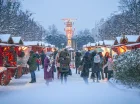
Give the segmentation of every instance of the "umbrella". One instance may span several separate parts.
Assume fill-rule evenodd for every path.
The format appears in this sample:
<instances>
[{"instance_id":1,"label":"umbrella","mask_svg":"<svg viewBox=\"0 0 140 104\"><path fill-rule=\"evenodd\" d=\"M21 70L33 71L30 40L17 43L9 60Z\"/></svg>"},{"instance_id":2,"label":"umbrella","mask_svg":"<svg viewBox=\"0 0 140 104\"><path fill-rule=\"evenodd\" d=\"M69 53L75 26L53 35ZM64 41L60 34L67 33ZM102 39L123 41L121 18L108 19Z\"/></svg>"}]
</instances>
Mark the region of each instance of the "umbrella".
<instances>
[{"instance_id":1,"label":"umbrella","mask_svg":"<svg viewBox=\"0 0 140 104\"><path fill-rule=\"evenodd\" d=\"M100 48L96 48L96 50L99 54L99 52L103 52L104 50Z\"/></svg>"}]
</instances>

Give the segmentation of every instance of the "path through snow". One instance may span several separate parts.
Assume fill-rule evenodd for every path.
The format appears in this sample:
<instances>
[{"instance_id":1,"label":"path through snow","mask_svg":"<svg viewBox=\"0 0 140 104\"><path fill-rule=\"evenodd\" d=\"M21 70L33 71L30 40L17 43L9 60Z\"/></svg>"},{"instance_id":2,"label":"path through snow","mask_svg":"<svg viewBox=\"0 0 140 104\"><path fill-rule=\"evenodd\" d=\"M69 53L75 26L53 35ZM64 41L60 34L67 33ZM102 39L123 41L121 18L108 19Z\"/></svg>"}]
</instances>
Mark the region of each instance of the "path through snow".
<instances>
[{"instance_id":1,"label":"path through snow","mask_svg":"<svg viewBox=\"0 0 140 104\"><path fill-rule=\"evenodd\" d=\"M13 79L11 83L7 86L0 86L0 104L140 104L140 97L139 93L130 92L122 90L117 89L107 82L93 83L90 79L90 81L89 85L85 85L82 79L79 75L73 74L74 75L68 77L68 81L67 85L61 85L59 80L55 79L50 85L51 86L46 86L45 82L43 78L43 70L39 71L36 71L37 79L37 83L33 83L33 84L28 83L30 80L30 74L22 76L22 78L18 79Z\"/></svg>"}]
</instances>

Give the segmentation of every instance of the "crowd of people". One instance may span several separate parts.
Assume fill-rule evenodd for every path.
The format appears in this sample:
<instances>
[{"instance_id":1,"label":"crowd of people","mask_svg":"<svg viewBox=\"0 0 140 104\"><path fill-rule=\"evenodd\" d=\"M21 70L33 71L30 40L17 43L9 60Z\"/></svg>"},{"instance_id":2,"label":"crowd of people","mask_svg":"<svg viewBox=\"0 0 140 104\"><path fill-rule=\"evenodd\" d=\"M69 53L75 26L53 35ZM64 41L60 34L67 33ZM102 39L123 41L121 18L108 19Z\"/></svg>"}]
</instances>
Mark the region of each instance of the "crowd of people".
<instances>
[{"instance_id":1,"label":"crowd of people","mask_svg":"<svg viewBox=\"0 0 140 104\"><path fill-rule=\"evenodd\" d=\"M44 69L44 79L46 80L46 84L49 85L49 81L50 83L54 78L54 71L55 73L57 68L57 78L60 79L62 84L65 83L67 83L67 76L72 74L70 67L71 57L70 59L70 54L66 48L62 50L56 50L55 48L54 52L49 52L45 53L43 50L40 54L38 52L34 53L33 51L30 51L30 55L29 59L27 63L29 65L29 69L31 74L31 82L29 83L35 83L36 81L35 71L38 70L39 72L40 68L39 66L42 65L42 69ZM84 56L78 49L75 53L75 64L76 74L80 74L86 84L88 84L88 78L90 77L94 81L99 82L99 80L106 80L111 78L113 74L113 62L112 58L108 52L107 51L104 57L102 54L102 52L94 51L90 52L90 51L85 52ZM91 70L91 74L90 76L90 72Z\"/></svg>"},{"instance_id":2,"label":"crowd of people","mask_svg":"<svg viewBox=\"0 0 140 104\"><path fill-rule=\"evenodd\" d=\"M49 81L50 83L54 78L54 73L56 70L57 68L57 78L60 79L61 79L61 83L67 83L67 76L70 75L71 75L70 65L71 59L70 60L70 55L67 49L64 49L60 51L55 49L55 51L53 52L49 52L45 53L43 50L40 55L38 52L34 53L33 51L30 51L30 56L27 63L29 65L29 69L31 74L31 79L30 83L35 83L36 81L35 71L38 69L39 72L40 68L39 66L41 65L44 70L44 79L46 80L46 84L49 85Z\"/></svg>"},{"instance_id":3,"label":"crowd of people","mask_svg":"<svg viewBox=\"0 0 140 104\"><path fill-rule=\"evenodd\" d=\"M94 83L95 81L98 82L100 81L98 80L106 80L110 79L113 75L113 60L109 53L110 52L106 52L105 56L102 55L102 52L99 52L95 50L96 51L89 52L91 51L87 51L84 55L79 66L80 68L82 65L81 78L82 76L86 84L88 84L88 78L91 77L89 78L93 79ZM90 68L91 70L91 76L89 76Z\"/></svg>"}]
</instances>

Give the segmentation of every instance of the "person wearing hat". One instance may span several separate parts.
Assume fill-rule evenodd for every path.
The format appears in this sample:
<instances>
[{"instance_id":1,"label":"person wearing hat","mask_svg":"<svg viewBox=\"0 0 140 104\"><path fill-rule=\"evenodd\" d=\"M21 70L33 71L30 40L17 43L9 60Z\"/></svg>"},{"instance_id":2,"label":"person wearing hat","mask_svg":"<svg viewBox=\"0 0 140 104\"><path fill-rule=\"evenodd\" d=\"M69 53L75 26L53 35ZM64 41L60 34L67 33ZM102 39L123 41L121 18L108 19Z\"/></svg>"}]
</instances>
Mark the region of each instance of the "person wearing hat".
<instances>
[{"instance_id":1,"label":"person wearing hat","mask_svg":"<svg viewBox=\"0 0 140 104\"><path fill-rule=\"evenodd\" d=\"M28 66L29 64L29 68L31 75L31 82L29 83L35 83L36 82L36 78L35 71L37 69L36 60L37 59L36 56L33 51L30 51L30 56L27 62Z\"/></svg>"}]
</instances>

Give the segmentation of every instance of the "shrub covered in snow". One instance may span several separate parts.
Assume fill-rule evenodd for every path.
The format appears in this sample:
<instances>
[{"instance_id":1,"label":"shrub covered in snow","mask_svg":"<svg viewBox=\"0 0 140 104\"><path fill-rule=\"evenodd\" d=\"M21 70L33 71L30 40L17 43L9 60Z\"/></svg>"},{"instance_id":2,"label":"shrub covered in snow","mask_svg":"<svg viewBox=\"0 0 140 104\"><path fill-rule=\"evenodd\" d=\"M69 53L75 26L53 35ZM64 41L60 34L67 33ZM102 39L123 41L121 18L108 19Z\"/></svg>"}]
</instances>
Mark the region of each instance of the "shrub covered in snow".
<instances>
[{"instance_id":1,"label":"shrub covered in snow","mask_svg":"<svg viewBox=\"0 0 140 104\"><path fill-rule=\"evenodd\" d=\"M117 57L115 61L114 61L115 77L115 78L119 80L124 84L132 86L139 86L140 84L140 49L136 49L138 50L132 50L134 51L127 52Z\"/></svg>"}]
</instances>

